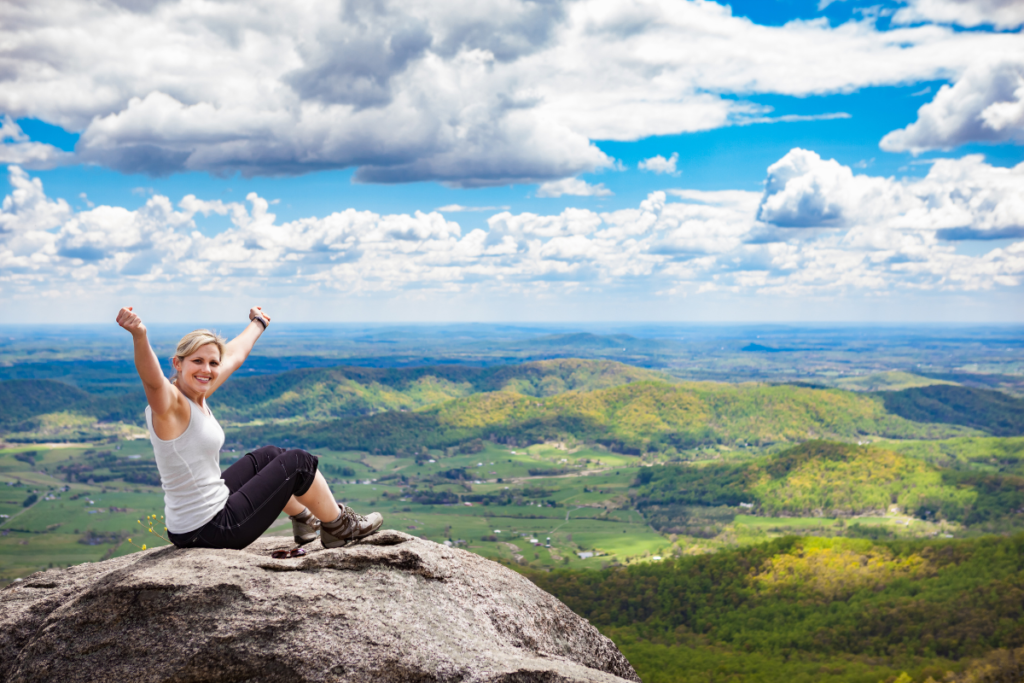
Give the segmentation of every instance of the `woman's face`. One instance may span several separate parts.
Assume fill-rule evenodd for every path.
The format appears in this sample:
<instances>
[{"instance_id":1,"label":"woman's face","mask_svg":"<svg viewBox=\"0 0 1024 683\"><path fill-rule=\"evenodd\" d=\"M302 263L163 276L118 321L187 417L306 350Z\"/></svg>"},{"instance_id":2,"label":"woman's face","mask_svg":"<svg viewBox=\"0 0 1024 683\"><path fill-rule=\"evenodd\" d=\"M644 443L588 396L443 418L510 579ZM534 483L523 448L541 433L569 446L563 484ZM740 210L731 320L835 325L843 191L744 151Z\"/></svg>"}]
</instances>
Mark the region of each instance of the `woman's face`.
<instances>
[{"instance_id":1,"label":"woman's face","mask_svg":"<svg viewBox=\"0 0 1024 683\"><path fill-rule=\"evenodd\" d=\"M221 359L218 347L213 344L208 344L199 348L196 352L182 360L175 358L175 365L179 375L179 386L186 388L190 394L205 395L213 381L218 377Z\"/></svg>"}]
</instances>

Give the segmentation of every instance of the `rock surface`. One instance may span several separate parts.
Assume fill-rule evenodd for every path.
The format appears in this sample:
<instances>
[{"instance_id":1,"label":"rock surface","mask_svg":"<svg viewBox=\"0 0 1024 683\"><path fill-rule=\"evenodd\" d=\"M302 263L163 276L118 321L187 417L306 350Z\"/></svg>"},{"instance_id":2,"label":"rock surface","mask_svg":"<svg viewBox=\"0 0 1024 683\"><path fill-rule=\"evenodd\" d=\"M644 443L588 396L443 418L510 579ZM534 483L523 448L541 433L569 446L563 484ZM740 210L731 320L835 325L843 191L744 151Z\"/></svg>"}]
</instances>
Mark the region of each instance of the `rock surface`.
<instances>
[{"instance_id":1,"label":"rock surface","mask_svg":"<svg viewBox=\"0 0 1024 683\"><path fill-rule=\"evenodd\" d=\"M0 681L99 681L164 682L443 681L528 683L640 681L632 667L611 641L553 597L513 571L476 555L393 531L382 531L355 545L326 551L315 541L306 557L278 560L269 555L287 539L262 538L244 551L158 548L103 562L41 572L0 591Z\"/></svg>"}]
</instances>

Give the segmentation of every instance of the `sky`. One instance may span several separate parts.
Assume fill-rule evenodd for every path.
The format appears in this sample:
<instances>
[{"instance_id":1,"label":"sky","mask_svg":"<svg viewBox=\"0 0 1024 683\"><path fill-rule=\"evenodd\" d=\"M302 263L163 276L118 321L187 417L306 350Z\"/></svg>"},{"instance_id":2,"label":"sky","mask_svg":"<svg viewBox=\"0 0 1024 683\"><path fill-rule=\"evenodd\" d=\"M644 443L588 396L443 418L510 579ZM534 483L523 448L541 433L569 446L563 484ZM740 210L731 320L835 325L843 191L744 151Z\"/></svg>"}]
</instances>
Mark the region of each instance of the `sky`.
<instances>
[{"instance_id":1,"label":"sky","mask_svg":"<svg viewBox=\"0 0 1024 683\"><path fill-rule=\"evenodd\" d=\"M0 324L106 322L130 304L149 322L231 321L260 304L278 321L309 322L1024 322L1024 4L1018 0L580 0L96 0L12 0L0 4L0 220Z\"/></svg>"}]
</instances>

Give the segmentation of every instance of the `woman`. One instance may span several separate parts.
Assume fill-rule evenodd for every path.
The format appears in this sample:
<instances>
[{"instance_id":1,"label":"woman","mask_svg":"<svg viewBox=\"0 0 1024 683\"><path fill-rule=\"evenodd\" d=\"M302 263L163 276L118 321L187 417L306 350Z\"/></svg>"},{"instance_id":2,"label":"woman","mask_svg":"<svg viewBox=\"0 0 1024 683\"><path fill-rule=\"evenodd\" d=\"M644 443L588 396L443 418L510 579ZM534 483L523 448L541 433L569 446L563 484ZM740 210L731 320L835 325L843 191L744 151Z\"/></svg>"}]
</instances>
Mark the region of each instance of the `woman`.
<instances>
[{"instance_id":1,"label":"woman","mask_svg":"<svg viewBox=\"0 0 1024 683\"><path fill-rule=\"evenodd\" d=\"M147 397L146 419L165 496L165 520L170 539L178 548L195 547L243 549L272 525L282 509L291 517L295 541L301 545L315 539L319 528L322 545L330 549L376 532L383 520L378 512L364 517L337 503L323 475L318 472L318 458L303 450L265 446L247 454L221 474L218 460L225 434L205 401L242 364L271 319L257 306L249 311L250 324L230 343L207 330L197 330L182 338L171 361L175 371L170 381L164 376L139 315L130 307L120 309L116 321L133 336L135 363Z\"/></svg>"}]
</instances>

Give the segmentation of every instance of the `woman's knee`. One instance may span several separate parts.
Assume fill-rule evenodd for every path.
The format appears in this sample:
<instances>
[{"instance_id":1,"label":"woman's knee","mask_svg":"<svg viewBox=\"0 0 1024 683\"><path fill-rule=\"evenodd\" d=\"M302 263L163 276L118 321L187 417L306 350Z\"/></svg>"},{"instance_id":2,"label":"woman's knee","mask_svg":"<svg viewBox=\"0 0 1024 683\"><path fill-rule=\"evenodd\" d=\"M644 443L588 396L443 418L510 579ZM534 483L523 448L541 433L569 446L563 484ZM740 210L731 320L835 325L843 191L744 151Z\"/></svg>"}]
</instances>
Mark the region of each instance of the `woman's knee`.
<instances>
[{"instance_id":1,"label":"woman's knee","mask_svg":"<svg viewBox=\"0 0 1024 683\"><path fill-rule=\"evenodd\" d=\"M253 459L257 473L272 462L283 453L285 452L283 449L274 445L266 445L245 454Z\"/></svg>"},{"instance_id":2,"label":"woman's knee","mask_svg":"<svg viewBox=\"0 0 1024 683\"><path fill-rule=\"evenodd\" d=\"M318 458L307 451L296 448L282 451L278 457L286 460L293 471L300 472L308 472L315 473L318 465Z\"/></svg>"},{"instance_id":3,"label":"woman's knee","mask_svg":"<svg viewBox=\"0 0 1024 683\"><path fill-rule=\"evenodd\" d=\"M303 495L308 491L314 480L318 469L318 458L303 449L290 449L283 452L279 457L286 470L289 477L295 475L297 484L293 490L293 495L299 496Z\"/></svg>"}]
</instances>

